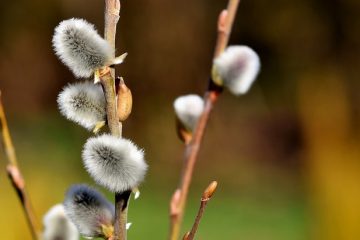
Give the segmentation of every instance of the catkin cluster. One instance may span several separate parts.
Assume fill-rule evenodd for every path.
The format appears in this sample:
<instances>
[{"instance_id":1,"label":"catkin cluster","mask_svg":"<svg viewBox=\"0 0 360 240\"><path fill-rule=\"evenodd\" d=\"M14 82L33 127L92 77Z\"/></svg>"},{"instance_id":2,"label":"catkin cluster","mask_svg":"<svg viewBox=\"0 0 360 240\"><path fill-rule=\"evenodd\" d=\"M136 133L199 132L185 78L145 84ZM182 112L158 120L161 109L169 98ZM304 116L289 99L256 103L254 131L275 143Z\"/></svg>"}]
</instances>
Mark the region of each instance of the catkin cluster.
<instances>
[{"instance_id":1,"label":"catkin cluster","mask_svg":"<svg viewBox=\"0 0 360 240\"><path fill-rule=\"evenodd\" d=\"M81 184L70 187L66 194L64 202L50 210L45 217L46 224L43 236L44 240L63 239L77 240L80 234L87 238L101 237L106 239L111 238L114 231L115 207L98 191L86 185ZM148 167L144 158L144 151L137 146L130 140L104 133L89 138L83 147L82 156L84 167L98 184L117 194L135 189L140 185L144 178ZM73 73L75 77L88 78L92 76L98 80L100 71L112 65L121 63L124 59L126 54L113 58L115 50L98 34L93 25L82 19L70 19L61 22L56 28L52 41L55 53L59 58ZM60 92L57 100L60 111L66 118L95 133L99 132L101 128L107 124L107 101L105 97L101 81L86 81L70 83ZM131 97L130 90L125 87L122 79L122 85L119 87L120 91L126 92ZM131 108L131 104L124 106L120 105L119 108ZM122 121L128 116L122 115L118 119ZM120 102L122 97L113 100Z\"/></svg>"},{"instance_id":2,"label":"catkin cluster","mask_svg":"<svg viewBox=\"0 0 360 240\"><path fill-rule=\"evenodd\" d=\"M212 70L212 82L219 87L225 87L232 93L236 95L242 95L247 93L254 81L255 81L260 69L260 60L256 52L249 47L245 46L229 46L221 55L214 60ZM204 101L200 96L193 94L181 96L176 99L173 104L177 120L181 124L177 127L181 130L191 134L195 129L198 121L204 109Z\"/></svg>"}]
</instances>

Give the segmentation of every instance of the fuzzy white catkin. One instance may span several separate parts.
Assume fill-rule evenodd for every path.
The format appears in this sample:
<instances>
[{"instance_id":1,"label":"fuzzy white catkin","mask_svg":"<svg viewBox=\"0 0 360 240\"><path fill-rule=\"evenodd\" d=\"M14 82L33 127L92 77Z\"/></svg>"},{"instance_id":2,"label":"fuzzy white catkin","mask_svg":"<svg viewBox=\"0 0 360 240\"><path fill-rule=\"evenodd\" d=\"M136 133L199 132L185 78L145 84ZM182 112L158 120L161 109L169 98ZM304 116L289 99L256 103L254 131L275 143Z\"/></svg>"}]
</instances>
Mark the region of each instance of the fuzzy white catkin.
<instances>
[{"instance_id":1,"label":"fuzzy white catkin","mask_svg":"<svg viewBox=\"0 0 360 240\"><path fill-rule=\"evenodd\" d=\"M86 185L81 184L79 185L72 185L67 192L64 202L65 213L71 220L75 225L80 233L85 237L103 237L102 226L112 226L114 222L115 214L115 210L114 205L109 202L103 195L94 189Z\"/></svg>"},{"instance_id":2,"label":"fuzzy white catkin","mask_svg":"<svg viewBox=\"0 0 360 240\"><path fill-rule=\"evenodd\" d=\"M194 94L188 94L190 95L186 95L178 97L174 102L174 109L177 117L188 130L193 131L196 125L198 120L204 109L204 103L203 99L199 96Z\"/></svg>"},{"instance_id":3,"label":"fuzzy white catkin","mask_svg":"<svg viewBox=\"0 0 360 240\"><path fill-rule=\"evenodd\" d=\"M89 130L93 130L95 126L98 122L106 120L106 103L105 99L104 94L100 85L92 83L88 81L86 82L70 84L63 89L60 93L57 100L60 111L66 118L77 123L82 126Z\"/></svg>"},{"instance_id":4,"label":"fuzzy white catkin","mask_svg":"<svg viewBox=\"0 0 360 240\"><path fill-rule=\"evenodd\" d=\"M223 81L223 83L233 94L238 95L245 94L250 88L252 84L255 80L259 72L260 68L260 60L256 52L250 48L246 46L230 46L217 58L214 61L214 65L220 77Z\"/></svg>"},{"instance_id":5,"label":"fuzzy white catkin","mask_svg":"<svg viewBox=\"0 0 360 240\"><path fill-rule=\"evenodd\" d=\"M73 18L71 19L62 21L55 29L55 31L52 42L56 54L65 65L69 67L76 77L89 77L93 74L94 70L109 64L113 57L114 50L105 39L104 39L98 34L93 25L82 19L77 19Z\"/></svg>"},{"instance_id":6,"label":"fuzzy white catkin","mask_svg":"<svg viewBox=\"0 0 360 240\"><path fill-rule=\"evenodd\" d=\"M104 134L99 136L93 137L87 140L82 153L82 157L85 167L89 173L95 180L99 184L109 189L110 191L119 193L127 190L131 190L139 185L143 180L148 167L144 159L144 152L141 150L133 143L129 140L117 137L108 134Z\"/></svg>"},{"instance_id":7,"label":"fuzzy white catkin","mask_svg":"<svg viewBox=\"0 0 360 240\"><path fill-rule=\"evenodd\" d=\"M63 204L57 204L50 209L45 215L43 219L44 231L42 235L42 240L59 240L57 239L66 240L79 240L79 233L74 225L68 218L65 214Z\"/></svg>"}]
</instances>

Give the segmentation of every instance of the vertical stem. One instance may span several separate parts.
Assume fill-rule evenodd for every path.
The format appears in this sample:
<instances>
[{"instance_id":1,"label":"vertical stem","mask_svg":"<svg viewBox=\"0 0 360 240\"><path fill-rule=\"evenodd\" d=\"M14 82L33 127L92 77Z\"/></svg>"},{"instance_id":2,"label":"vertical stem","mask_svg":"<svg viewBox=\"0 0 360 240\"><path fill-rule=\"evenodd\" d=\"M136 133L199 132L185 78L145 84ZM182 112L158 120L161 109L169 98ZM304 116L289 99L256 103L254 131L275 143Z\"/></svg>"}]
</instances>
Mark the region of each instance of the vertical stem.
<instances>
[{"instance_id":1,"label":"vertical stem","mask_svg":"<svg viewBox=\"0 0 360 240\"><path fill-rule=\"evenodd\" d=\"M126 239L127 237L127 232L126 228L127 216L128 202L131 192L132 191L126 191L122 193L116 193L115 196L115 219L121 219L118 221L126 224L115 224L114 229L114 239Z\"/></svg>"},{"instance_id":2,"label":"vertical stem","mask_svg":"<svg viewBox=\"0 0 360 240\"><path fill-rule=\"evenodd\" d=\"M116 29L120 16L119 14L121 5L119 0L105 0L105 24L104 37L115 50Z\"/></svg>"},{"instance_id":3,"label":"vertical stem","mask_svg":"<svg viewBox=\"0 0 360 240\"><path fill-rule=\"evenodd\" d=\"M173 220L170 227L170 240L176 240L179 238L180 230L183 219L185 206L192 177L194 168L196 162L203 137L212 109L221 91L220 87L214 85L210 78L209 86L209 90L205 93L204 98L205 105L204 110L201 116L194 131L193 137L190 143L186 145L184 156L184 164L179 187L181 194L178 206L178 215ZM240 0L229 0L227 9L221 12L219 16L217 29L218 33L214 54L214 58L218 57L225 49L228 43L234 20Z\"/></svg>"},{"instance_id":4,"label":"vertical stem","mask_svg":"<svg viewBox=\"0 0 360 240\"><path fill-rule=\"evenodd\" d=\"M9 129L7 123L6 117L2 102L1 95L0 91L0 119L2 135L3 143L6 154L8 161L7 170L8 176L15 190L23 208L33 239L40 239L40 228L36 217L34 213L30 199L28 194L25 188L25 182L17 163L17 159L14 147L12 141Z\"/></svg>"},{"instance_id":5,"label":"vertical stem","mask_svg":"<svg viewBox=\"0 0 360 240\"><path fill-rule=\"evenodd\" d=\"M115 79L112 77L111 73L110 68L106 68L103 73L100 73L101 85L102 83L104 94L105 94L107 119L109 128L112 135L116 136L121 137L121 124L118 119L117 114L117 105L116 98L115 83Z\"/></svg>"},{"instance_id":6,"label":"vertical stem","mask_svg":"<svg viewBox=\"0 0 360 240\"><path fill-rule=\"evenodd\" d=\"M232 29L233 24L237 11L240 0L229 0L228 4L227 9L222 11L219 17L218 22L218 27L217 25L218 30L217 41L214 54L214 58L218 57L225 49L228 43L229 39Z\"/></svg>"},{"instance_id":7,"label":"vertical stem","mask_svg":"<svg viewBox=\"0 0 360 240\"><path fill-rule=\"evenodd\" d=\"M205 103L204 110L199 120L192 140L190 144L186 146L185 153L185 164L183 168L183 175L181 176L180 191L180 199L178 205L178 215L174 218L173 223L170 230L170 240L175 240L179 239L180 229L184 213L185 206L192 177L194 168L201 143L208 121L210 114L215 103L218 97L218 92L208 91L205 95L204 99Z\"/></svg>"},{"instance_id":8,"label":"vertical stem","mask_svg":"<svg viewBox=\"0 0 360 240\"><path fill-rule=\"evenodd\" d=\"M116 136L121 137L122 133L122 125L119 121L117 115L117 107L115 85L115 69L111 69L110 74L106 73L101 80L103 87L107 104L107 119L111 134ZM127 214L127 209L130 192L126 192L122 193L115 193L115 215L114 232L114 236L113 240L126 240L127 238L126 232ZM105 0L105 28L104 33L105 39L109 42L111 46L115 49L115 45L116 31L117 24L120 17L120 6L121 8L120 0Z\"/></svg>"},{"instance_id":9,"label":"vertical stem","mask_svg":"<svg viewBox=\"0 0 360 240\"><path fill-rule=\"evenodd\" d=\"M117 24L120 18L120 9L121 7L120 0L105 0L105 21L104 38L109 42L110 46L114 49L116 49L115 38L116 40L116 30ZM114 79L115 79L115 69L111 68L111 74ZM114 56L112 57L115 57L115 52L114 50Z\"/></svg>"}]
</instances>

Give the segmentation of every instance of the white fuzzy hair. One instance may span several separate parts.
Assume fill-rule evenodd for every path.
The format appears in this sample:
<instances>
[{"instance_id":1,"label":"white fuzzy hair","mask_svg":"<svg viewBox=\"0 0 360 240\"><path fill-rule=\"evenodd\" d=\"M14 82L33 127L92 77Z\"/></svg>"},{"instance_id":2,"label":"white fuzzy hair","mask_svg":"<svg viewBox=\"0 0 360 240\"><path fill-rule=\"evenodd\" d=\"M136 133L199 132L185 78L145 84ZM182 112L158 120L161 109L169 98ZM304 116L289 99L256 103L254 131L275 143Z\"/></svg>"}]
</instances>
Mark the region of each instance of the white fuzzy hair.
<instances>
[{"instance_id":1,"label":"white fuzzy hair","mask_svg":"<svg viewBox=\"0 0 360 240\"><path fill-rule=\"evenodd\" d=\"M138 186L143 180L148 167L144 159L144 152L141 150L133 143L129 140L116 137L108 134L104 134L99 136L93 137L87 140L82 153L82 158L86 169L99 185L101 185L109 189L110 191L120 193Z\"/></svg>"},{"instance_id":2,"label":"white fuzzy hair","mask_svg":"<svg viewBox=\"0 0 360 240\"><path fill-rule=\"evenodd\" d=\"M217 58L214 61L214 65L225 85L233 94L238 95L245 94L250 88L252 84L256 78L259 72L260 68L260 61L259 57L255 51L250 48L246 46L230 46Z\"/></svg>"},{"instance_id":3,"label":"white fuzzy hair","mask_svg":"<svg viewBox=\"0 0 360 240\"><path fill-rule=\"evenodd\" d=\"M66 86L59 95L57 100L60 111L66 118L79 124L89 130L93 130L93 129L98 122L106 120L106 103L105 99L104 94L100 85L87 81L85 82L77 83Z\"/></svg>"},{"instance_id":4,"label":"white fuzzy hair","mask_svg":"<svg viewBox=\"0 0 360 240\"><path fill-rule=\"evenodd\" d=\"M176 115L178 118L184 125L188 130L193 131L196 125L198 120L204 109L204 103L203 99L199 96L194 94L188 94L190 95L186 95L178 97L174 102L174 107Z\"/></svg>"},{"instance_id":5,"label":"white fuzzy hair","mask_svg":"<svg viewBox=\"0 0 360 240\"><path fill-rule=\"evenodd\" d=\"M93 25L82 19L77 19L74 18L62 21L55 29L55 32L52 41L54 49L56 54L64 64L70 68L76 77L89 77L93 74L94 70L109 64L113 57L114 50L105 39L104 39L98 34Z\"/></svg>"},{"instance_id":6,"label":"white fuzzy hair","mask_svg":"<svg viewBox=\"0 0 360 240\"><path fill-rule=\"evenodd\" d=\"M112 226L114 222L115 214L115 210L114 205L109 202L103 195L96 190L86 185L81 184L79 185L74 185L67 190L66 196L64 202L64 207L66 215L68 216L75 225L80 233L85 237L103 237L102 225L108 226Z\"/></svg>"},{"instance_id":7,"label":"white fuzzy hair","mask_svg":"<svg viewBox=\"0 0 360 240\"><path fill-rule=\"evenodd\" d=\"M79 233L74 225L68 218L65 214L64 210L64 206L61 204L57 204L50 209L45 215L43 219L44 231L42 235L42 240L59 240L57 239L66 240L79 240Z\"/></svg>"}]
</instances>

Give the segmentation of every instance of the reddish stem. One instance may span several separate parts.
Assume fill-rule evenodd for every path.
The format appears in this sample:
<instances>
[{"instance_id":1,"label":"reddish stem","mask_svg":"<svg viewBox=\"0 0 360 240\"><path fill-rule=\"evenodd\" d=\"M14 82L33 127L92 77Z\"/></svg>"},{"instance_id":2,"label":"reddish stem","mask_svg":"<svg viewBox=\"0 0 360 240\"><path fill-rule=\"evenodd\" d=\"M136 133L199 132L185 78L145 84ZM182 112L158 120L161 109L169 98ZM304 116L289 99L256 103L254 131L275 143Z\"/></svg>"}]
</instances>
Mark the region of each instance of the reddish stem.
<instances>
[{"instance_id":1,"label":"reddish stem","mask_svg":"<svg viewBox=\"0 0 360 240\"><path fill-rule=\"evenodd\" d=\"M204 96L204 102L205 106L202 114L200 117L194 132L191 142L186 145L184 156L184 164L179 187L181 195L178 204L178 216L171 216L170 236L170 240L177 240L179 237L181 224L183 219L186 202L194 168L196 162L203 137L212 109L217 100L222 88L215 85L210 78L209 89ZM229 0L227 9L222 11L219 16L217 30L218 34L214 54L214 59L220 55L224 50L228 43L234 20L240 0Z\"/></svg>"}]
</instances>

